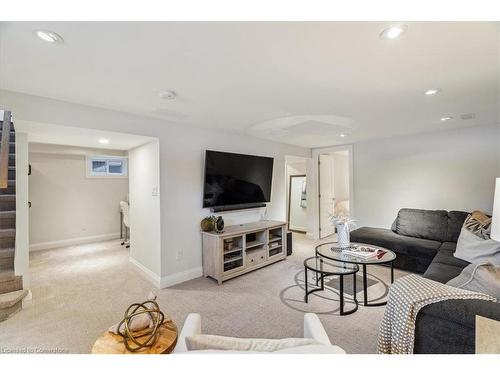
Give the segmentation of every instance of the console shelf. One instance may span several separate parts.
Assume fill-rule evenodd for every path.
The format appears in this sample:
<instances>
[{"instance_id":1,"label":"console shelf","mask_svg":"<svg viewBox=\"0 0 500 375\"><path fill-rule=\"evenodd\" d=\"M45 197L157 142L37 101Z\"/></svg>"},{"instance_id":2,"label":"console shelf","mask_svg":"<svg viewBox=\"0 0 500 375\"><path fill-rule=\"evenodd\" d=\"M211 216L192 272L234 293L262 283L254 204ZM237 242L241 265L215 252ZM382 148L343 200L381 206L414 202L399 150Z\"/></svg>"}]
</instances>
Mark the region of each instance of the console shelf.
<instances>
[{"instance_id":1,"label":"console shelf","mask_svg":"<svg viewBox=\"0 0 500 375\"><path fill-rule=\"evenodd\" d=\"M224 281L284 259L286 258L286 223L278 221L261 221L240 225L228 226L223 233L203 232L202 236L203 250L203 270L204 276L214 278L220 285Z\"/></svg>"}]
</instances>

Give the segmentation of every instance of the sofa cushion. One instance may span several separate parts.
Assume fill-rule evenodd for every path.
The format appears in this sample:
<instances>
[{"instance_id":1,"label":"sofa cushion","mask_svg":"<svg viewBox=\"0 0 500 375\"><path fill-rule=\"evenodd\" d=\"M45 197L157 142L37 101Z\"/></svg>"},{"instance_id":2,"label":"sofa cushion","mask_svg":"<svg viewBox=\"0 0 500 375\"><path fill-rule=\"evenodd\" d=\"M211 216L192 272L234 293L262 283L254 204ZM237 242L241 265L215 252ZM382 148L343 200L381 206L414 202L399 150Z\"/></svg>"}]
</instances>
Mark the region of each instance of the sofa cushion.
<instances>
[{"instance_id":1,"label":"sofa cushion","mask_svg":"<svg viewBox=\"0 0 500 375\"><path fill-rule=\"evenodd\" d=\"M459 275L462 271L464 267L461 267L454 265L443 263L433 261L423 275L423 277L433 280L438 282L445 283Z\"/></svg>"},{"instance_id":2,"label":"sofa cushion","mask_svg":"<svg viewBox=\"0 0 500 375\"><path fill-rule=\"evenodd\" d=\"M424 239L411 237L400 235L388 229L365 227L363 227L351 232L350 237L351 241L365 243L384 247L395 252L395 253L419 257L429 259L433 258L441 244L441 242Z\"/></svg>"},{"instance_id":3,"label":"sofa cushion","mask_svg":"<svg viewBox=\"0 0 500 375\"><path fill-rule=\"evenodd\" d=\"M454 252L456 249L457 242L443 242L439 248L439 251L444 250L450 251Z\"/></svg>"},{"instance_id":4,"label":"sofa cushion","mask_svg":"<svg viewBox=\"0 0 500 375\"><path fill-rule=\"evenodd\" d=\"M453 256L454 252L453 250L448 250L444 249L440 249L434 258L432 262L434 263L434 262L452 266L459 267L462 269L469 265L470 263L460 259L459 259Z\"/></svg>"},{"instance_id":5,"label":"sofa cushion","mask_svg":"<svg viewBox=\"0 0 500 375\"><path fill-rule=\"evenodd\" d=\"M398 213L396 224L396 233L405 236L442 242L447 238L448 226L448 215L447 211L441 210L433 210L413 209L403 208Z\"/></svg>"},{"instance_id":6,"label":"sofa cushion","mask_svg":"<svg viewBox=\"0 0 500 375\"><path fill-rule=\"evenodd\" d=\"M447 233L445 241L452 242L456 243L459 237L464 222L468 215L468 213L463 211L448 211L448 218Z\"/></svg>"}]
</instances>

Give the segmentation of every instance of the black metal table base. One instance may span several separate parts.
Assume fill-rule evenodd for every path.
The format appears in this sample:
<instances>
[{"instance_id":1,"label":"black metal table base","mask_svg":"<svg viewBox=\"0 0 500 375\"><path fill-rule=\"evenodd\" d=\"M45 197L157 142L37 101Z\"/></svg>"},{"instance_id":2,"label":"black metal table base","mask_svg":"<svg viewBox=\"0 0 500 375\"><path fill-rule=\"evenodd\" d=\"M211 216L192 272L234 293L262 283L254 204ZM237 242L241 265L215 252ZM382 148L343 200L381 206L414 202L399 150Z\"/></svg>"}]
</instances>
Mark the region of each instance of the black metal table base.
<instances>
[{"instance_id":1,"label":"black metal table base","mask_svg":"<svg viewBox=\"0 0 500 375\"><path fill-rule=\"evenodd\" d=\"M367 282L367 266L366 264L362 264L363 290L363 305L367 307L374 307L383 306L387 304L387 301L372 303L368 301ZM391 272L390 270L391 278L391 285L394 281L394 270L393 261L390 262Z\"/></svg>"},{"instance_id":2,"label":"black metal table base","mask_svg":"<svg viewBox=\"0 0 500 375\"><path fill-rule=\"evenodd\" d=\"M344 310L345 301L344 300L344 275L336 275L340 277L340 288L339 292L340 300L340 315L343 316L351 314L358 310L358 302L356 296L357 287L356 286L356 273L353 273L353 300L355 307L349 310ZM316 285L318 285L319 279L321 283L320 287L309 290L308 285L308 270L305 266L305 298L304 296L305 303L308 303L308 299L309 294L319 291L324 291L324 277L329 276L335 275L337 274L321 273L315 270L316 276ZM318 278L318 273L320 275Z\"/></svg>"}]
</instances>

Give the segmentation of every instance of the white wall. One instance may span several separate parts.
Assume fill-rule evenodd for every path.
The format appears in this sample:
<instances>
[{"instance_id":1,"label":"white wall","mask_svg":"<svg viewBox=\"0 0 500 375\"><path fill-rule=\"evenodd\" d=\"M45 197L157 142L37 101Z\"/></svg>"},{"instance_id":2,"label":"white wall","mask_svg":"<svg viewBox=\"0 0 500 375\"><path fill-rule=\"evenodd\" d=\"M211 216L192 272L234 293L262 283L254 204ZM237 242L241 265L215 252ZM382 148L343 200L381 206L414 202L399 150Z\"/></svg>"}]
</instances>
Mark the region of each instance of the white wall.
<instances>
[{"instance_id":1,"label":"white wall","mask_svg":"<svg viewBox=\"0 0 500 375\"><path fill-rule=\"evenodd\" d=\"M201 275L201 236L199 226L200 220L211 212L202 208L203 172L204 153L205 149L244 153L275 157L271 203L268 210L268 218L273 219L286 220L285 154L310 158L309 149L216 130L201 130L185 125L175 125L166 121L151 119L124 113L17 93L3 90L0 94L0 103L5 107L10 108L19 120L44 122L59 125L98 129L157 137L160 143L160 195L161 217L161 285L166 286ZM223 215L228 225L261 219L261 209L234 212Z\"/></svg>"},{"instance_id":2,"label":"white wall","mask_svg":"<svg viewBox=\"0 0 500 375\"><path fill-rule=\"evenodd\" d=\"M206 149L274 157L273 180L271 196L271 202L268 206L268 218L286 221L285 155L309 156L309 150L250 137L222 132L193 129L185 127L183 129L168 127L162 131L160 138L162 205L162 285L169 285L190 277L202 275L200 220L211 213L208 209L202 209L204 154ZM227 225L259 220L263 209L255 209L222 214ZM178 256L179 251L183 254Z\"/></svg>"},{"instance_id":3,"label":"white wall","mask_svg":"<svg viewBox=\"0 0 500 375\"><path fill-rule=\"evenodd\" d=\"M160 196L154 192L160 190L159 147L158 141L154 141L129 150L129 179L130 213L130 256L133 263L142 269L154 284L160 285L161 263L160 205Z\"/></svg>"},{"instance_id":4,"label":"white wall","mask_svg":"<svg viewBox=\"0 0 500 375\"><path fill-rule=\"evenodd\" d=\"M119 201L126 199L128 192L128 178L86 178L86 155L126 155L126 153L100 149L89 149L74 147L37 144L29 143L29 161L32 167L32 173L29 177L29 199L32 204L29 214L29 226L30 248L36 250L92 241L116 238L120 229Z\"/></svg>"},{"instance_id":5,"label":"white wall","mask_svg":"<svg viewBox=\"0 0 500 375\"><path fill-rule=\"evenodd\" d=\"M390 227L399 209L403 207L431 209L460 210L469 210L480 209L491 213L493 201L494 183L498 172L499 148L499 129L495 126L467 128L359 143L354 145L354 181L355 211L359 224L380 227Z\"/></svg>"}]
</instances>

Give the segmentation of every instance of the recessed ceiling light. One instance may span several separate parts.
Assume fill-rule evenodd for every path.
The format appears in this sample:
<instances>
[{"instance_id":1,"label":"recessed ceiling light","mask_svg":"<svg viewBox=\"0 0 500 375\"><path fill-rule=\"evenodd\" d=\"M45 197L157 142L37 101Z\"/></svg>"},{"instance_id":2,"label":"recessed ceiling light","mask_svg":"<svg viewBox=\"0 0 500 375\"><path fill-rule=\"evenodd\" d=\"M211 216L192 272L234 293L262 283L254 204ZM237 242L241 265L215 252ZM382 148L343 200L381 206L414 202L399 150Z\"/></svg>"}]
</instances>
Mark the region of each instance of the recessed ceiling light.
<instances>
[{"instance_id":1,"label":"recessed ceiling light","mask_svg":"<svg viewBox=\"0 0 500 375\"><path fill-rule=\"evenodd\" d=\"M38 38L46 42L51 43L61 43L63 42L63 38L58 34L52 31L46 30L35 30L34 33Z\"/></svg>"},{"instance_id":2,"label":"recessed ceiling light","mask_svg":"<svg viewBox=\"0 0 500 375\"><path fill-rule=\"evenodd\" d=\"M109 140L107 139L99 139L98 142L102 144L109 144Z\"/></svg>"},{"instance_id":3,"label":"recessed ceiling light","mask_svg":"<svg viewBox=\"0 0 500 375\"><path fill-rule=\"evenodd\" d=\"M382 31L380 35L379 34L380 39L385 40L390 40L399 38L407 29L407 25L394 25Z\"/></svg>"},{"instance_id":4,"label":"recessed ceiling light","mask_svg":"<svg viewBox=\"0 0 500 375\"><path fill-rule=\"evenodd\" d=\"M451 116L445 116L440 119L442 122L445 122L453 119L453 117Z\"/></svg>"},{"instance_id":5,"label":"recessed ceiling light","mask_svg":"<svg viewBox=\"0 0 500 375\"><path fill-rule=\"evenodd\" d=\"M175 99L177 95L176 92L175 92L171 90L160 90L159 92L159 96L161 99L165 99L170 100Z\"/></svg>"},{"instance_id":6,"label":"recessed ceiling light","mask_svg":"<svg viewBox=\"0 0 500 375\"><path fill-rule=\"evenodd\" d=\"M441 92L442 90L439 88L432 88L434 89L430 89L426 91L425 90L425 95L430 96L436 95L437 94Z\"/></svg>"},{"instance_id":7,"label":"recessed ceiling light","mask_svg":"<svg viewBox=\"0 0 500 375\"><path fill-rule=\"evenodd\" d=\"M345 133L341 133L340 136L341 137L343 138L347 136L347 134Z\"/></svg>"}]
</instances>

